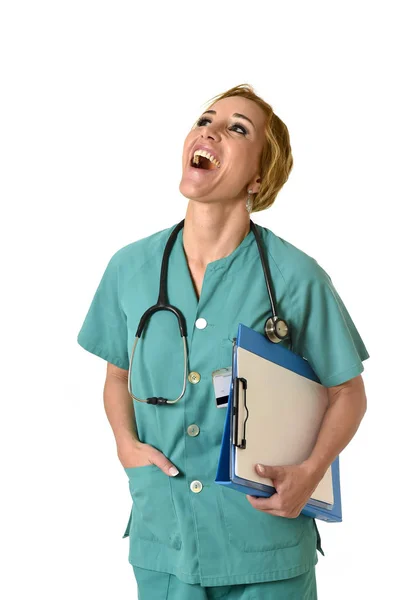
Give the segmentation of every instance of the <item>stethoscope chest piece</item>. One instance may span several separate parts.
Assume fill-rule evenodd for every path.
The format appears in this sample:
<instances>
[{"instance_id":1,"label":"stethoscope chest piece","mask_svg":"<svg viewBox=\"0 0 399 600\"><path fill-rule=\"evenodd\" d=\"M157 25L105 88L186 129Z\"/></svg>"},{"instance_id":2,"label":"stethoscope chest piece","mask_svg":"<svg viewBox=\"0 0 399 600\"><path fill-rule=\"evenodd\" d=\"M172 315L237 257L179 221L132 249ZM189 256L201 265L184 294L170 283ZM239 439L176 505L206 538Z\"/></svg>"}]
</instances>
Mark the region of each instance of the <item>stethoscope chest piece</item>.
<instances>
[{"instance_id":1,"label":"stethoscope chest piece","mask_svg":"<svg viewBox=\"0 0 399 600\"><path fill-rule=\"evenodd\" d=\"M275 316L270 318L266 321L265 328L265 333L267 337L271 342L278 343L287 338L288 337L289 329L286 321Z\"/></svg>"}]
</instances>

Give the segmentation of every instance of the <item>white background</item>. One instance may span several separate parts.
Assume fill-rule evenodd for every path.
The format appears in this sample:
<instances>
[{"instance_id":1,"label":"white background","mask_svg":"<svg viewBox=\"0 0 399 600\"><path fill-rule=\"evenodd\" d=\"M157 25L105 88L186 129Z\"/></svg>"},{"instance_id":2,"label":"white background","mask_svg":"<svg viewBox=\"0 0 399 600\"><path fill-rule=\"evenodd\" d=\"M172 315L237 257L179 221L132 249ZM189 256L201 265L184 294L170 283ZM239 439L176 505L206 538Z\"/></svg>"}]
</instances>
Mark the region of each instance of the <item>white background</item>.
<instances>
[{"instance_id":1,"label":"white background","mask_svg":"<svg viewBox=\"0 0 399 600\"><path fill-rule=\"evenodd\" d=\"M102 394L106 363L78 346L76 337L108 260L122 246L178 222L184 216L187 201L178 191L184 137L209 98L237 84L250 83L290 128L295 168L271 209L254 215L254 220L316 258L330 275L370 353L363 372L369 408L356 436L341 455L343 523L319 525L324 550L317 567L319 599L394 598L397 587L397 547L396 492L398 418L397 353L398 192L397 179L398 109L394 2L275 2L150 2L139 6L131 1L4 1L0 16L1 88L1 183L2 333L1 504L2 597L8 600L36 597L43 599L136 598L133 572L127 561L128 539L122 539L131 505L126 476L117 458L114 440L103 407Z\"/></svg>"}]
</instances>

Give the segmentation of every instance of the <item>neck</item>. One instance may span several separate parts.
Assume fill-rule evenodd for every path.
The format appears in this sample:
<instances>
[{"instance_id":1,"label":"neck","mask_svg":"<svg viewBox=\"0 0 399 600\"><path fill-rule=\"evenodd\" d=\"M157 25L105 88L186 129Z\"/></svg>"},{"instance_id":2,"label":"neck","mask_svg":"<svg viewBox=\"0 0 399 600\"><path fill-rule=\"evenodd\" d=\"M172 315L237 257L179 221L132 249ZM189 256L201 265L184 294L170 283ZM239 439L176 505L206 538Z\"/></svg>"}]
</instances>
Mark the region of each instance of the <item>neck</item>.
<instances>
[{"instance_id":1,"label":"neck","mask_svg":"<svg viewBox=\"0 0 399 600\"><path fill-rule=\"evenodd\" d=\"M236 249L250 231L250 216L241 202L233 207L214 204L203 204L190 200L187 207L183 232L183 244L187 260L192 264L204 269L208 263L226 257Z\"/></svg>"}]
</instances>

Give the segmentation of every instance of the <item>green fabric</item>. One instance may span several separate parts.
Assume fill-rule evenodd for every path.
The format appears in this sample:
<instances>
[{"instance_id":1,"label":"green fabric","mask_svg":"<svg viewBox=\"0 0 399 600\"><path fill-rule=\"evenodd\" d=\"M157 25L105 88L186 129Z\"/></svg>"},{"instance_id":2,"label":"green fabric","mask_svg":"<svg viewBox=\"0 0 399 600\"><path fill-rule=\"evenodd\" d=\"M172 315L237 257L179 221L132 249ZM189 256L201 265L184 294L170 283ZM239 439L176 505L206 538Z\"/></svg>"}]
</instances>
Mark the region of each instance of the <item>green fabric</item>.
<instances>
[{"instance_id":1,"label":"green fabric","mask_svg":"<svg viewBox=\"0 0 399 600\"><path fill-rule=\"evenodd\" d=\"M186 395L174 405L156 406L134 402L139 439L157 448L177 466L180 475L170 478L153 465L126 469L133 503L126 535L130 535L129 560L132 565L173 574L186 583L214 586L261 582L295 577L307 571L317 563L316 545L321 552L314 520L301 514L295 519L272 516L254 509L243 494L214 483L225 417L225 409L216 408L211 376L212 371L231 365L231 343L240 322L262 333L266 318L272 314L255 239L252 231L230 255L207 265L199 301L196 295L185 256L180 230L170 257L167 282L169 301L183 312L187 323L189 371L197 371L202 378L198 384L187 383ZM282 343L308 360L323 385L335 386L363 372L362 362L370 356L330 278L315 260L268 229L259 227L267 251L278 315L286 319L291 327L292 339ZM124 369L128 369L130 353L139 321L145 310L157 302L162 254L172 227L123 247L113 255L105 271L78 336L78 343L87 350ZM183 381L183 351L176 316L162 311L153 315L138 344L132 369L132 386L134 394L141 398L159 395L173 400L180 394ZM190 491L190 482L200 480L204 488L198 494ZM189 436L186 429L192 424L199 425L200 435ZM207 326L200 330L194 325L198 317L207 319Z\"/></svg>"},{"instance_id":2,"label":"green fabric","mask_svg":"<svg viewBox=\"0 0 399 600\"><path fill-rule=\"evenodd\" d=\"M182 581L175 576L167 573L143 569L133 566L134 575L136 580L138 593L138 600L291 600L317 600L317 588L315 567L298 576L284 580L246 584L222 586L204 587L197 584L188 584Z\"/></svg>"}]
</instances>

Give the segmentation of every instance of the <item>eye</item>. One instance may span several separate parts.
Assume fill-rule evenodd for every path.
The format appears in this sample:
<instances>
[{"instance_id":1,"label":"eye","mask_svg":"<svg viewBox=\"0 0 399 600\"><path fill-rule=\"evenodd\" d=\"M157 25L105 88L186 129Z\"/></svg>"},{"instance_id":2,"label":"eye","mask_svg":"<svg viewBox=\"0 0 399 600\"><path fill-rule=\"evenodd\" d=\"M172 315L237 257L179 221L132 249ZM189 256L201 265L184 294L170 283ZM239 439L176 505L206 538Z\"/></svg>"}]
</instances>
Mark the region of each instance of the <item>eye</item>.
<instances>
[{"instance_id":1,"label":"eye","mask_svg":"<svg viewBox=\"0 0 399 600\"><path fill-rule=\"evenodd\" d=\"M231 130L233 127L237 127L242 130L242 131L245 136L248 132L245 127L237 123L233 125L232 124Z\"/></svg>"},{"instance_id":2,"label":"eye","mask_svg":"<svg viewBox=\"0 0 399 600\"><path fill-rule=\"evenodd\" d=\"M206 118L200 118L197 122L197 126L201 126L201 123L206 122L210 123L211 121L210 119Z\"/></svg>"},{"instance_id":3,"label":"eye","mask_svg":"<svg viewBox=\"0 0 399 600\"><path fill-rule=\"evenodd\" d=\"M246 136L248 132L245 127L238 123L234 123L230 128L231 130L236 131L242 135ZM211 123L212 121L208 118L201 118L197 121L196 125L201 127L203 123L208 122L206 123ZM237 129L235 128L241 129L241 132L237 131Z\"/></svg>"}]
</instances>

